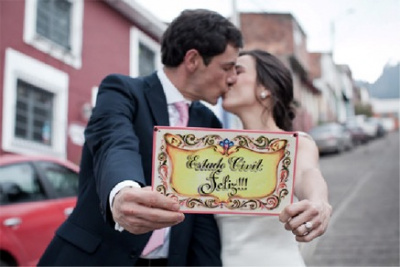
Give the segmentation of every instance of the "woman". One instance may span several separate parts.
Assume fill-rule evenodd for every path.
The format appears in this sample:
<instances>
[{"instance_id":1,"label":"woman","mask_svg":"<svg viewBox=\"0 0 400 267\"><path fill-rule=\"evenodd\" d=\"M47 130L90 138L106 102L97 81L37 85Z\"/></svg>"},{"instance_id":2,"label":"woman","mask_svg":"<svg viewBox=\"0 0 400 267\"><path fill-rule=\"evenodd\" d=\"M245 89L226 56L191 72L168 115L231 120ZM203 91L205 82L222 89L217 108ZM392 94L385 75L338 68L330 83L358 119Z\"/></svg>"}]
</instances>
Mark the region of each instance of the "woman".
<instances>
[{"instance_id":1,"label":"woman","mask_svg":"<svg viewBox=\"0 0 400 267\"><path fill-rule=\"evenodd\" d=\"M225 215L216 215L222 239L222 259L225 266L237 265L242 266L258 265L267 266L287 265L294 266L305 266L299 250L298 242L308 242L323 234L326 230L331 214L332 209L328 201L327 185L319 169L318 159L318 150L313 140L306 133L300 133L299 136L294 193L298 201L284 208L279 217L273 216ZM224 109L238 116L241 120L245 129L252 130L262 130L274 132L291 131L294 114L292 105L293 99L293 85L290 71L275 57L267 52L259 50L242 51L237 61L237 82L223 97L222 105Z\"/></svg>"}]
</instances>

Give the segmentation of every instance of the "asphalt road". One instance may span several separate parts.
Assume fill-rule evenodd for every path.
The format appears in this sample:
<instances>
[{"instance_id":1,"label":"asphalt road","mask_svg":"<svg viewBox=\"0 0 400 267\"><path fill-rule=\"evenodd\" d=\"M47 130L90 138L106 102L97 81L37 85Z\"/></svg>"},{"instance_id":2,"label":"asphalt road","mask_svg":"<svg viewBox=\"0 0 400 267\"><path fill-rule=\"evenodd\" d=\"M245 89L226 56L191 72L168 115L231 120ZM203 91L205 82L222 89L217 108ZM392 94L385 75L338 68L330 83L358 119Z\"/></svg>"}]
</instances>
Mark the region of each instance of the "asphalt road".
<instances>
[{"instance_id":1,"label":"asphalt road","mask_svg":"<svg viewBox=\"0 0 400 267\"><path fill-rule=\"evenodd\" d=\"M333 207L333 213L329 227L326 233L312 242L301 246L307 266L399 266L399 133L395 132L349 151L338 155L323 155L320 160L322 172L328 184L330 195L330 201Z\"/></svg>"}]
</instances>

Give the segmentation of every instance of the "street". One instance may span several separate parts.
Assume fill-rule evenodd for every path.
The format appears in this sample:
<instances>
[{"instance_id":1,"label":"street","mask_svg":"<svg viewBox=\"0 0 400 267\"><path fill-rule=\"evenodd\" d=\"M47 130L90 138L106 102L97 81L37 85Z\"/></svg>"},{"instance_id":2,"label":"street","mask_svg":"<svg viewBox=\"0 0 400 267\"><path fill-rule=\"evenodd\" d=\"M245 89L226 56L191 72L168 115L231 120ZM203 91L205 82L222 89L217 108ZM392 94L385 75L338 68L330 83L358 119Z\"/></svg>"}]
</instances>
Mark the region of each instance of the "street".
<instances>
[{"instance_id":1,"label":"street","mask_svg":"<svg viewBox=\"0 0 400 267\"><path fill-rule=\"evenodd\" d=\"M374 140L367 144L356 147L352 150L338 155L323 155L320 160L322 171L328 184L331 204L333 208L333 213L329 227L325 234L312 242L301 246L303 255L308 266L399 266L399 132L394 132L380 139Z\"/></svg>"}]
</instances>

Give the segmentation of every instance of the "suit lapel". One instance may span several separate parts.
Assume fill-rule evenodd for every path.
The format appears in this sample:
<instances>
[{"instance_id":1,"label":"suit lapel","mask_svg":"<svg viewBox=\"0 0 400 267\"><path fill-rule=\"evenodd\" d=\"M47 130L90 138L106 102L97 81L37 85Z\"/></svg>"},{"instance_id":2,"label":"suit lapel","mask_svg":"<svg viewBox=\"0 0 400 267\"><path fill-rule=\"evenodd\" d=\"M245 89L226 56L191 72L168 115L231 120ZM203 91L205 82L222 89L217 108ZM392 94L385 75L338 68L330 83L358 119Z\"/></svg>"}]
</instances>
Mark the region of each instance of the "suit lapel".
<instances>
[{"instance_id":1,"label":"suit lapel","mask_svg":"<svg viewBox=\"0 0 400 267\"><path fill-rule=\"evenodd\" d=\"M198 105L198 101L194 101L190 107L189 112L189 116L188 127L198 127L203 125L201 125L202 119L201 112Z\"/></svg>"},{"instance_id":2,"label":"suit lapel","mask_svg":"<svg viewBox=\"0 0 400 267\"><path fill-rule=\"evenodd\" d=\"M152 113L153 117L155 121L155 125L165 126L169 125L169 121L167 104L165 94L163 90L162 86L155 72L149 76L144 78L146 87L144 89L144 93L149 107Z\"/></svg>"}]
</instances>

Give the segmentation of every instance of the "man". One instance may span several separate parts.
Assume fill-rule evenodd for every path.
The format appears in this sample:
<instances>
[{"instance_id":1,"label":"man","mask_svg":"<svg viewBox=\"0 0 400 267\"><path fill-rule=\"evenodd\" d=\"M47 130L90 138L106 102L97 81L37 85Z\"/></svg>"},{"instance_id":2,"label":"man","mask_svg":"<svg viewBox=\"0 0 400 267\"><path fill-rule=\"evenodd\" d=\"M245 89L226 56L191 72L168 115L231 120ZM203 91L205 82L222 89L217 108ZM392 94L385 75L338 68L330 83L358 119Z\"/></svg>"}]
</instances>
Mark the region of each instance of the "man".
<instances>
[{"instance_id":1,"label":"man","mask_svg":"<svg viewBox=\"0 0 400 267\"><path fill-rule=\"evenodd\" d=\"M163 69L149 76L135 79L121 75L110 75L103 80L100 86L95 109L85 131L86 141L83 148L80 175L80 188L76 207L68 219L58 230L53 240L40 260L39 265L116 265L135 266L176 265L180 266L197 265L221 265L219 233L213 215L190 214L184 215L180 212L178 203L162 194L150 190L151 180L153 126L158 125L176 125L180 115L174 104L183 100L190 103L188 127L221 127L221 123L211 111L198 101L203 100L215 105L218 99L236 80L235 64L242 41L240 31L225 18L213 11L201 10L185 10L171 23L164 34L162 42L162 57ZM152 251L144 253L145 247L153 233L166 228L163 244Z\"/></svg>"}]
</instances>

